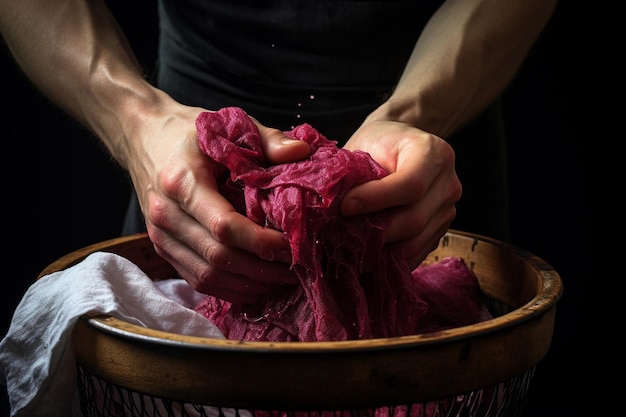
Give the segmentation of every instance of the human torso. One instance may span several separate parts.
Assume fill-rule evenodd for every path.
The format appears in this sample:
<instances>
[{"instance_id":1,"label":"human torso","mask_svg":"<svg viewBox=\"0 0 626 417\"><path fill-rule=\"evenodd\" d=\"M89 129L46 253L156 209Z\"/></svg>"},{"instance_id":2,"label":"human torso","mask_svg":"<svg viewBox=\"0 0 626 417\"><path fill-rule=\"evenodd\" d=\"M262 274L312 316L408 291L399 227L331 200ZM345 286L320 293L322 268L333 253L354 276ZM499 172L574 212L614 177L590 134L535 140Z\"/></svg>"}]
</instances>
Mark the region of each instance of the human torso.
<instances>
[{"instance_id":1,"label":"human torso","mask_svg":"<svg viewBox=\"0 0 626 417\"><path fill-rule=\"evenodd\" d=\"M290 1L242 1L160 0L161 29L158 74L158 85L180 101L213 109L232 105L241 107L265 124L285 129L304 122L310 123L329 136L341 140L358 126L364 116L379 104L392 90L424 25L442 1L348 1L318 0ZM340 119L342 128L336 127Z\"/></svg>"}]
</instances>

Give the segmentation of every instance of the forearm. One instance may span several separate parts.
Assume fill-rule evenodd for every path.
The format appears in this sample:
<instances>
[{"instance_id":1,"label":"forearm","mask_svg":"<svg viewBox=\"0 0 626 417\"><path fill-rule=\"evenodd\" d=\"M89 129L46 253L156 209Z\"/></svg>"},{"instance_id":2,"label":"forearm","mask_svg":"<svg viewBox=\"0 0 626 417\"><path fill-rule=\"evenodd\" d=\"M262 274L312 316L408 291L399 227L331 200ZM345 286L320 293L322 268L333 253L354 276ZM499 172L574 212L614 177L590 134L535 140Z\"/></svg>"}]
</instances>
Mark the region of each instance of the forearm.
<instances>
[{"instance_id":1,"label":"forearm","mask_svg":"<svg viewBox=\"0 0 626 417\"><path fill-rule=\"evenodd\" d=\"M29 78L47 97L99 137L119 162L126 167L127 154L126 130L131 129L145 103L157 93L144 79L141 69L124 36L103 2L99 1L65 0L5 0L0 3L0 27L6 43L18 64Z\"/></svg>"},{"instance_id":2,"label":"forearm","mask_svg":"<svg viewBox=\"0 0 626 417\"><path fill-rule=\"evenodd\" d=\"M402 76L390 99L372 114L369 118L402 121L445 138L456 131L500 95L510 82L552 14L556 0L448 0L432 18L418 41Z\"/></svg>"}]
</instances>

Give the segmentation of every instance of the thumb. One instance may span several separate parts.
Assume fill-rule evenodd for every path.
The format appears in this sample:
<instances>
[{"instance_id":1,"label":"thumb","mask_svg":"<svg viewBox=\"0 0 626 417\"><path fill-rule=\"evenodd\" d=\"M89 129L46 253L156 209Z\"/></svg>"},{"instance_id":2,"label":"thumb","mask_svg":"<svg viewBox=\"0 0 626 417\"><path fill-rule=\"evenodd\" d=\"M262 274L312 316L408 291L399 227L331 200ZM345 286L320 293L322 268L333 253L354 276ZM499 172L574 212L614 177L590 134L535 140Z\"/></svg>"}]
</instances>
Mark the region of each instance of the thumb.
<instances>
[{"instance_id":1,"label":"thumb","mask_svg":"<svg viewBox=\"0 0 626 417\"><path fill-rule=\"evenodd\" d=\"M261 142L264 154L268 161L274 164L293 162L305 159L310 155L311 151L310 145L304 141L288 138L280 129L266 127L257 123L261 137Z\"/></svg>"}]
</instances>

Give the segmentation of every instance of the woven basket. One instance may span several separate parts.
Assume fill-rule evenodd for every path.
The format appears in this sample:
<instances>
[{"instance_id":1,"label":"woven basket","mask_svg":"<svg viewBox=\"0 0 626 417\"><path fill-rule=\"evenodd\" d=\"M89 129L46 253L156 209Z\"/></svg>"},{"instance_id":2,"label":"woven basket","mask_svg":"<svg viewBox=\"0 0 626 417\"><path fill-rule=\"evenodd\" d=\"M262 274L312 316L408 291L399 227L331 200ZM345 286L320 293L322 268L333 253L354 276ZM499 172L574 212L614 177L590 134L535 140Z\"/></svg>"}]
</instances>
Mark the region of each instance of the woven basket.
<instances>
[{"instance_id":1,"label":"woven basket","mask_svg":"<svg viewBox=\"0 0 626 417\"><path fill-rule=\"evenodd\" d=\"M487 237L458 231L449 231L425 262L432 263L446 256L461 257L477 276L494 318L480 323L432 333L401 337L337 342L241 342L180 335L145 328L108 316L82 316L73 331L73 346L77 361L81 402L85 417L102 416L319 416L433 417L446 416L508 417L521 415L535 367L548 351L552 338L556 305L562 293L562 282L557 272L543 260L521 249ZM176 277L176 271L155 253L145 233L106 241L72 252L49 265L40 276L67 268L96 251L113 252L128 258L154 280Z\"/></svg>"}]
</instances>

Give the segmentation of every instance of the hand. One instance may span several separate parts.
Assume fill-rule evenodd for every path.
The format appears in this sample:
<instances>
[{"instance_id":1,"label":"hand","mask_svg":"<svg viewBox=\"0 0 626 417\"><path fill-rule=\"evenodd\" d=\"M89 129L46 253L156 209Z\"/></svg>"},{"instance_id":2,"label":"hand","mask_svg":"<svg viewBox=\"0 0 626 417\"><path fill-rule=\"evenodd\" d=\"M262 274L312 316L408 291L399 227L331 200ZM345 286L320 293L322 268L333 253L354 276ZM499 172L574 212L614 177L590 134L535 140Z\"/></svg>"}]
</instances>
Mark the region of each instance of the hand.
<instances>
[{"instance_id":1,"label":"hand","mask_svg":"<svg viewBox=\"0 0 626 417\"><path fill-rule=\"evenodd\" d=\"M133 148L133 157L128 165L145 219L148 233L157 253L174 266L181 276L196 290L236 303L249 303L269 288L270 283L296 284L297 280L290 268L291 257L289 243L281 232L258 225L236 211L233 207L217 190L216 179L224 169L202 153L198 146L195 119L204 109L176 105L167 110L167 117L155 119L154 123L146 123L142 129L141 138ZM311 151L306 142L289 140L278 130L265 127L256 122L260 130L266 156L272 163L291 162L307 157Z\"/></svg>"},{"instance_id":2,"label":"hand","mask_svg":"<svg viewBox=\"0 0 626 417\"><path fill-rule=\"evenodd\" d=\"M371 181L356 187L347 194L342 202L342 214L349 215L368 213L386 209L391 210L392 219L385 236L386 243L400 244L404 249L411 269L417 267L431 251L436 248L441 237L445 234L456 214L455 203L460 199L462 188L454 168L455 154L450 145L439 137L403 123L385 120L366 120L345 145L345 149L366 151L390 174L380 180Z\"/></svg>"}]
</instances>

